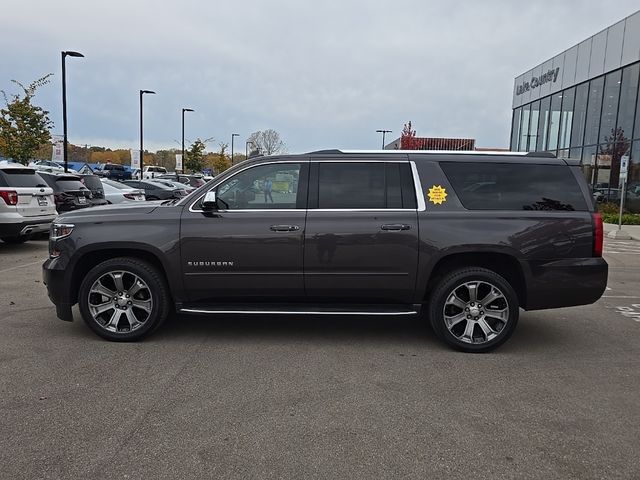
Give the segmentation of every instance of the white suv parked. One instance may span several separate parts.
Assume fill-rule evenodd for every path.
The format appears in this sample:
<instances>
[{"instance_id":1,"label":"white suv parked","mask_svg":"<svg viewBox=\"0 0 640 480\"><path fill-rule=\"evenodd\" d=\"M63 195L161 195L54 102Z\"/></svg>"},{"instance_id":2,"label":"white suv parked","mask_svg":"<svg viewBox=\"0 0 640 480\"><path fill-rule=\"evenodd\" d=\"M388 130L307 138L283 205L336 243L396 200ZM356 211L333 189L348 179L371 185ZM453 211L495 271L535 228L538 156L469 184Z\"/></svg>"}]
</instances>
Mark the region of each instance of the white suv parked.
<instances>
[{"instance_id":1,"label":"white suv parked","mask_svg":"<svg viewBox=\"0 0 640 480\"><path fill-rule=\"evenodd\" d=\"M53 195L53 191L36 172L34 168L24 166L20 164L2 163L0 167L0 239L6 243L21 243L29 239L32 234L47 231L56 215L55 201Z\"/></svg>"}]
</instances>

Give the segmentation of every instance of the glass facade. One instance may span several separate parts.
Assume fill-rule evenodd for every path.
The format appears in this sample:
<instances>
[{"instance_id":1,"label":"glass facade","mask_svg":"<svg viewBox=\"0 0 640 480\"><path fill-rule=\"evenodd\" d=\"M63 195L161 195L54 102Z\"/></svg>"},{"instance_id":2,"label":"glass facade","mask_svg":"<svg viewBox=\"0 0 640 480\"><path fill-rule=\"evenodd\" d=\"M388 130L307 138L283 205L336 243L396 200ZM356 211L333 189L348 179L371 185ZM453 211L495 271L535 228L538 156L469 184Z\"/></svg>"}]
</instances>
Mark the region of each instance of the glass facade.
<instances>
[{"instance_id":1,"label":"glass facade","mask_svg":"<svg viewBox=\"0 0 640 480\"><path fill-rule=\"evenodd\" d=\"M625 155L631 157L626 192L626 204L630 211L640 212L640 61L590 79L514 108L512 120L511 151L540 151L551 152L561 158L580 159L584 174L594 190L602 193L600 199L615 201L620 199L619 179L620 159Z\"/></svg>"}]
</instances>

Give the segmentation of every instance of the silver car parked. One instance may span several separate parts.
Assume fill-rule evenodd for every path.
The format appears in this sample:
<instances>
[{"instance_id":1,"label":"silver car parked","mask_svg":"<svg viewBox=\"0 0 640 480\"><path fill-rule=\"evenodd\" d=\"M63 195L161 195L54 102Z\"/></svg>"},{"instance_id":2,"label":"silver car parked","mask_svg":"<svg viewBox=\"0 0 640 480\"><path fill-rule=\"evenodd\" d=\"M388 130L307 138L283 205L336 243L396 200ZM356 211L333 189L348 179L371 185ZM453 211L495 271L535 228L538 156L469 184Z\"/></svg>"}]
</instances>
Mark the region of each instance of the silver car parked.
<instances>
[{"instance_id":1,"label":"silver car parked","mask_svg":"<svg viewBox=\"0 0 640 480\"><path fill-rule=\"evenodd\" d=\"M47 231L57 214L52 190L37 173L34 168L24 166L20 164L2 163L0 167L0 239L6 243L21 243L29 239L32 234Z\"/></svg>"}]
</instances>

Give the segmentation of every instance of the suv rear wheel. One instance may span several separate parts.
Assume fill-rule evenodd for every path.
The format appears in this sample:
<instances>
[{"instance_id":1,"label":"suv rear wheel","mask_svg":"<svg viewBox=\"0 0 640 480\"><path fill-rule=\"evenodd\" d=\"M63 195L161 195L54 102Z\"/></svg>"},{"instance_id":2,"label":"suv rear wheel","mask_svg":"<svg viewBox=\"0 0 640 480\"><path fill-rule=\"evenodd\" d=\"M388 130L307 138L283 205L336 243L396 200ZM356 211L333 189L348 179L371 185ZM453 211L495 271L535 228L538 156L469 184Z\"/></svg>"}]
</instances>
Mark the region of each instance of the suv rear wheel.
<instances>
[{"instance_id":1,"label":"suv rear wheel","mask_svg":"<svg viewBox=\"0 0 640 480\"><path fill-rule=\"evenodd\" d=\"M162 275L156 268L146 262L132 258L123 257L105 261L90 270L83 280L79 292L79 306L83 319L92 330L103 338L114 341L134 341L142 338L161 325L168 315L170 306L168 288Z\"/></svg>"},{"instance_id":2,"label":"suv rear wheel","mask_svg":"<svg viewBox=\"0 0 640 480\"><path fill-rule=\"evenodd\" d=\"M516 293L509 283L500 275L490 270L482 268L468 268L455 271L443 277L434 290L430 298L429 315L431 325L437 336L456 349L468 352L486 352L496 348L507 340L512 334L516 327L519 315L519 305Z\"/></svg>"}]
</instances>

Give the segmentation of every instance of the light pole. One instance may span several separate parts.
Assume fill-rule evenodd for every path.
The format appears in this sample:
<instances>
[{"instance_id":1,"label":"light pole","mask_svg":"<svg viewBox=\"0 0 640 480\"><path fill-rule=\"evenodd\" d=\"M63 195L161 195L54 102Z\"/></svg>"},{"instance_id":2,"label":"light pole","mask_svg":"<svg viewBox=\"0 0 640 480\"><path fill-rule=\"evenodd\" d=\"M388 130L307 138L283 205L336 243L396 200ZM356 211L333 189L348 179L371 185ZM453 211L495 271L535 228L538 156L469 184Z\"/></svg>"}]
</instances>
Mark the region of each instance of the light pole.
<instances>
[{"instance_id":1,"label":"light pole","mask_svg":"<svg viewBox=\"0 0 640 480\"><path fill-rule=\"evenodd\" d=\"M239 134L235 133L232 134L231 151L231 163L233 167L234 161L234 137L239 136Z\"/></svg>"},{"instance_id":2,"label":"light pole","mask_svg":"<svg viewBox=\"0 0 640 480\"><path fill-rule=\"evenodd\" d=\"M78 52L72 51L61 51L62 65L62 91L63 113L63 151L64 169L65 173L68 172L68 167L67 146L68 142L67 137L67 130L66 85L66 60L65 62L67 56L76 57L84 57L84 55Z\"/></svg>"},{"instance_id":3,"label":"light pole","mask_svg":"<svg viewBox=\"0 0 640 480\"><path fill-rule=\"evenodd\" d=\"M380 129L375 131L378 133L382 133L382 150L384 150L385 144L385 137L386 133L390 133L393 131L389 130Z\"/></svg>"},{"instance_id":4,"label":"light pole","mask_svg":"<svg viewBox=\"0 0 640 480\"><path fill-rule=\"evenodd\" d=\"M184 171L184 164L185 160L184 155L185 148L184 143L185 143L184 124L184 116L185 112L194 112L194 110L190 108L182 108L182 150L181 148L182 156L182 171ZM176 178L178 178L178 172L176 168Z\"/></svg>"},{"instance_id":5,"label":"light pole","mask_svg":"<svg viewBox=\"0 0 640 480\"><path fill-rule=\"evenodd\" d=\"M140 181L142 181L143 174L144 160L143 155L144 157L143 138L143 94L155 94L155 91L145 90L139 90L140 116L140 166L139 164L140 172Z\"/></svg>"}]
</instances>

